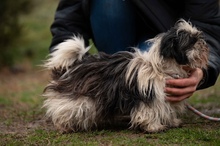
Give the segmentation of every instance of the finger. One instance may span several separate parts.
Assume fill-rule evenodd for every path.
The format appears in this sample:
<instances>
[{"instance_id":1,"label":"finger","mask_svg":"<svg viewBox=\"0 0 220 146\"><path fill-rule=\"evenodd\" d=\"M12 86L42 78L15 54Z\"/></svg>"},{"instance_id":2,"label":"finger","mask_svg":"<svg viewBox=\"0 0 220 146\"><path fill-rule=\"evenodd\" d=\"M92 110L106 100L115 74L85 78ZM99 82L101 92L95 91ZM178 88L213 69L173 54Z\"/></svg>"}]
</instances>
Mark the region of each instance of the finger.
<instances>
[{"instance_id":1,"label":"finger","mask_svg":"<svg viewBox=\"0 0 220 146\"><path fill-rule=\"evenodd\" d=\"M190 97L191 96L193 95L191 94L184 94L186 95L178 96L167 96L165 97L166 101L173 102L179 102L184 100Z\"/></svg>"},{"instance_id":2,"label":"finger","mask_svg":"<svg viewBox=\"0 0 220 146\"><path fill-rule=\"evenodd\" d=\"M181 96L182 95L189 94L193 94L191 93L195 92L196 88L195 86L189 86L191 87L181 88L176 88L166 87L164 90L164 92L170 95Z\"/></svg>"},{"instance_id":3,"label":"finger","mask_svg":"<svg viewBox=\"0 0 220 146\"><path fill-rule=\"evenodd\" d=\"M192 78L177 79L170 79L166 80L166 84L167 86L180 87L181 88L191 86L195 86L197 84L197 80L195 78L191 77Z\"/></svg>"},{"instance_id":4,"label":"finger","mask_svg":"<svg viewBox=\"0 0 220 146\"><path fill-rule=\"evenodd\" d=\"M188 72L191 72L196 69L192 69L192 68L188 66L184 66L181 68Z\"/></svg>"}]
</instances>

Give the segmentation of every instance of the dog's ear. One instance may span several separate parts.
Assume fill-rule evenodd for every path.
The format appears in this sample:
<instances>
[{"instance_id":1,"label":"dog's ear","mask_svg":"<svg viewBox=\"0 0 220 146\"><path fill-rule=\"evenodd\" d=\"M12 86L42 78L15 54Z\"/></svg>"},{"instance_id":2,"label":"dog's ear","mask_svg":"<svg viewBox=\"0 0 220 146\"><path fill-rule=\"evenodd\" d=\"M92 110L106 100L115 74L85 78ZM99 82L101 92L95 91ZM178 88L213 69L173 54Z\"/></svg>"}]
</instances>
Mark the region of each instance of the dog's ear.
<instances>
[{"instance_id":1,"label":"dog's ear","mask_svg":"<svg viewBox=\"0 0 220 146\"><path fill-rule=\"evenodd\" d=\"M178 29L176 28L172 28L172 29L163 35L161 42L161 49L160 53L164 58L169 59L167 58L174 59L175 59L177 63L185 65L184 64L190 63L187 57L187 51L189 51L194 45L197 41L198 40L198 36L196 35L192 35L190 32L183 29L178 31Z\"/></svg>"}]
</instances>

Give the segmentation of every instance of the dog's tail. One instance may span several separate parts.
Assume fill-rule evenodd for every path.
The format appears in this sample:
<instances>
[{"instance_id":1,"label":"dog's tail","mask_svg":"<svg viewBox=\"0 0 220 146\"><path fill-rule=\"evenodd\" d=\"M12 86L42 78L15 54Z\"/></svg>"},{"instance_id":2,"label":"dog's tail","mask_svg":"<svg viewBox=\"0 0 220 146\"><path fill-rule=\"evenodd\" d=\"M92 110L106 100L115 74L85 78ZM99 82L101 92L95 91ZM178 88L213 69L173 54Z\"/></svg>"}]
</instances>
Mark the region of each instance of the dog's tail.
<instances>
[{"instance_id":1,"label":"dog's tail","mask_svg":"<svg viewBox=\"0 0 220 146\"><path fill-rule=\"evenodd\" d=\"M65 69L67 70L69 66L70 66L77 60L81 60L82 58L90 48L90 46L88 47L85 46L84 39L81 37L73 36L73 37L59 44L55 47L53 52L47 57L49 57L45 62L43 66L48 69L61 69L61 70Z\"/></svg>"}]
</instances>

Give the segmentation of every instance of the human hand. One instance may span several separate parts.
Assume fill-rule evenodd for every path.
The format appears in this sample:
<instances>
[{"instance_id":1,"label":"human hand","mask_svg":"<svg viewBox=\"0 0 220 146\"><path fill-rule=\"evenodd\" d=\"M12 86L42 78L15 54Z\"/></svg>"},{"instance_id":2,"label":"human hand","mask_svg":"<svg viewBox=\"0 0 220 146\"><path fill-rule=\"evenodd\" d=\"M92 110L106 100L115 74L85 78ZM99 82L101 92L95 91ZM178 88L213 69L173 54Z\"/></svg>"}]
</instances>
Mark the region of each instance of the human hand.
<instances>
[{"instance_id":1,"label":"human hand","mask_svg":"<svg viewBox=\"0 0 220 146\"><path fill-rule=\"evenodd\" d=\"M179 102L183 100L188 98L193 95L193 94L196 90L198 85L202 79L203 77L203 71L201 69L197 68L190 71L190 76L188 78L176 79L170 79L166 80L165 94L166 92L167 94L166 100L172 102Z\"/></svg>"}]
</instances>

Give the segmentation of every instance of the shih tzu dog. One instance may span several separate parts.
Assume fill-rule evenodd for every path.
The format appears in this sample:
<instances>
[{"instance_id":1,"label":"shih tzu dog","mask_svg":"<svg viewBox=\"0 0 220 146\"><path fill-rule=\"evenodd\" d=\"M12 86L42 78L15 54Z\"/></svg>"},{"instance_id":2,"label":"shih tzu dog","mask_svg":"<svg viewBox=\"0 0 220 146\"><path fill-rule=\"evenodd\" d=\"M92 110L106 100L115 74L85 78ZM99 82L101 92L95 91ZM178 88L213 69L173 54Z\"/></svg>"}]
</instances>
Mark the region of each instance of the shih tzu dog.
<instances>
[{"instance_id":1,"label":"shih tzu dog","mask_svg":"<svg viewBox=\"0 0 220 146\"><path fill-rule=\"evenodd\" d=\"M131 52L127 51L123 51L112 54L99 53L95 55L91 55L87 53L90 47L85 47L83 38L75 36L56 46L55 51L51 53L44 66L52 72L52 81L46 87L43 94L46 98L43 105L46 109L46 115L50 117L55 126L60 130L64 132L75 131L86 131L96 127L106 121L110 121L117 116L129 115L130 123L130 128L139 128L147 132L158 132L166 129L170 127L178 127L182 121L178 117L179 113L183 112L185 108L184 102L174 103L167 102L165 99L166 94L164 91L166 78L185 78L190 75L183 67L206 69L208 60L208 47L201 31L191 25L191 23L181 19L168 32L160 34L147 42L152 44L149 51L142 51L135 47Z\"/></svg>"}]
</instances>

